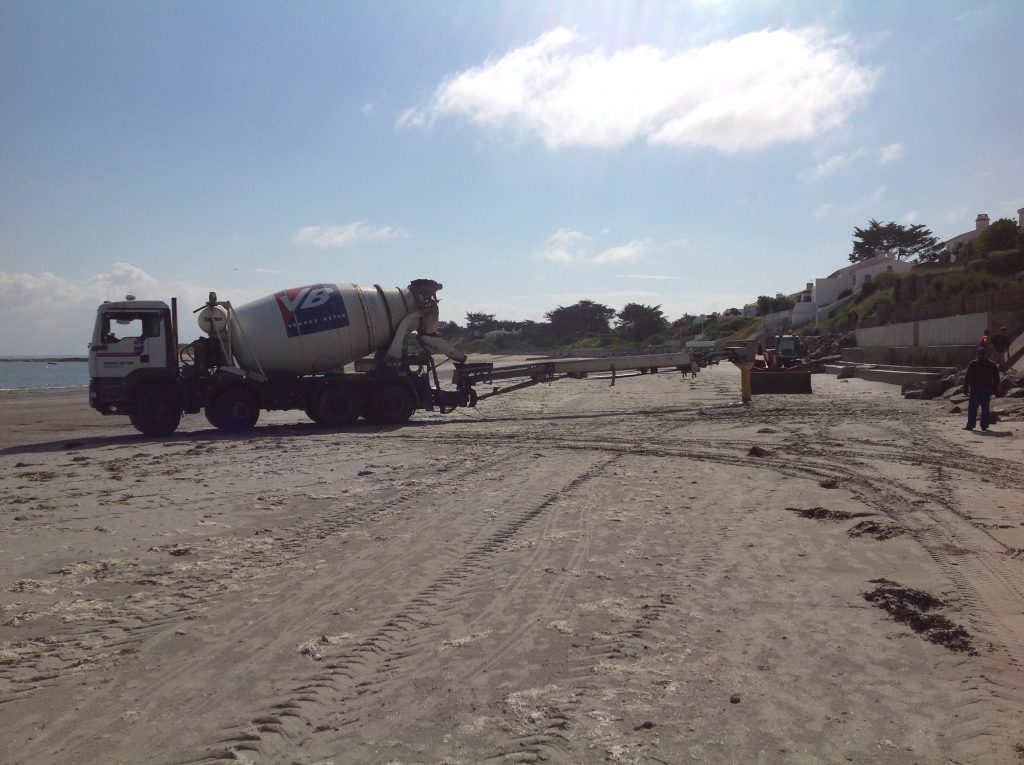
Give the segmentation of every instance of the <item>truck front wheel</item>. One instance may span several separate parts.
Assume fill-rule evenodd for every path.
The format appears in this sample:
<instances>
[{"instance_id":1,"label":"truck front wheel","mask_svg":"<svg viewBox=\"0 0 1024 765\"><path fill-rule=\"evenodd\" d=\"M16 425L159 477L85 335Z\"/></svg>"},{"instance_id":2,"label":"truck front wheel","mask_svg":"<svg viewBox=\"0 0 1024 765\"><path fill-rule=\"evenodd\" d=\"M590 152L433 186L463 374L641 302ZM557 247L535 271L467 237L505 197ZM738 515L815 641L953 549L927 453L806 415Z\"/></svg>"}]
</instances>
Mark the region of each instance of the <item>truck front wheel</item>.
<instances>
[{"instance_id":1,"label":"truck front wheel","mask_svg":"<svg viewBox=\"0 0 1024 765\"><path fill-rule=\"evenodd\" d=\"M213 417L208 417L218 428L226 432L235 433L243 432L253 428L257 421L260 413L259 403L253 393L241 386L234 386L225 389L218 394L212 403L213 409Z\"/></svg>"},{"instance_id":2,"label":"truck front wheel","mask_svg":"<svg viewBox=\"0 0 1024 765\"><path fill-rule=\"evenodd\" d=\"M135 429L148 436L165 436L174 432L180 423L182 412L172 391L160 389L152 389L141 394L135 402L130 413L130 419Z\"/></svg>"}]
</instances>

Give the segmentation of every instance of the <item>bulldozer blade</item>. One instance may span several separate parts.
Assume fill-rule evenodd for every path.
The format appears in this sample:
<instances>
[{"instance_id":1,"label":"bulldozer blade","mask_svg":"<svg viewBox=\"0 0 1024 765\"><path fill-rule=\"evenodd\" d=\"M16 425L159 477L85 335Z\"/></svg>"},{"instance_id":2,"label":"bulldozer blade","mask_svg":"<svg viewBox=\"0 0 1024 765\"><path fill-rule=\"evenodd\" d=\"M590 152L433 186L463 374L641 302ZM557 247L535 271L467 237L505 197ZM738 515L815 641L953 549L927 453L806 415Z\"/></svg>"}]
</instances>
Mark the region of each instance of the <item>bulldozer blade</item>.
<instances>
[{"instance_id":1,"label":"bulldozer blade","mask_svg":"<svg viewBox=\"0 0 1024 765\"><path fill-rule=\"evenodd\" d=\"M810 372L792 371L772 371L752 370L751 375L751 391L754 395L761 394L807 394L812 393Z\"/></svg>"}]
</instances>

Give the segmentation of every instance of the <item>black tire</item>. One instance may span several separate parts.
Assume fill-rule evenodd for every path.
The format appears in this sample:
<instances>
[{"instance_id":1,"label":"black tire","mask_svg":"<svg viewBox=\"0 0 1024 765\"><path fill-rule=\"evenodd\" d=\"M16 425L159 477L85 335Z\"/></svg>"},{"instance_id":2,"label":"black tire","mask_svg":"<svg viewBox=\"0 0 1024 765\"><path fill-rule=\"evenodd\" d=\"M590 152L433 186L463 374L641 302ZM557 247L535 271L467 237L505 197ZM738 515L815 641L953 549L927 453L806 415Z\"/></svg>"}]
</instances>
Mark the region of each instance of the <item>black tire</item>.
<instances>
[{"instance_id":1,"label":"black tire","mask_svg":"<svg viewBox=\"0 0 1024 765\"><path fill-rule=\"evenodd\" d=\"M221 391L212 402L213 412L213 418L208 417L216 426L223 431L231 433L238 433L247 431L253 428L257 421L260 413L259 403L256 396L244 387L239 385L234 385Z\"/></svg>"},{"instance_id":2,"label":"black tire","mask_svg":"<svg viewBox=\"0 0 1024 765\"><path fill-rule=\"evenodd\" d=\"M324 386L318 396L315 405L306 412L315 423L327 427L341 427L355 423L361 412L361 402L353 389L349 386L338 384Z\"/></svg>"},{"instance_id":3,"label":"black tire","mask_svg":"<svg viewBox=\"0 0 1024 765\"><path fill-rule=\"evenodd\" d=\"M204 413L208 422L216 428L220 428L219 424L216 417L216 413L212 404L205 406L204 409Z\"/></svg>"},{"instance_id":4,"label":"black tire","mask_svg":"<svg viewBox=\"0 0 1024 765\"><path fill-rule=\"evenodd\" d=\"M137 398L130 414L132 425L143 434L156 437L169 435L175 431L180 423L182 412L173 391L159 388L155 388L144 392Z\"/></svg>"},{"instance_id":5,"label":"black tire","mask_svg":"<svg viewBox=\"0 0 1024 765\"><path fill-rule=\"evenodd\" d=\"M373 423L386 424L397 424L407 422L416 408L416 400L414 395L408 387L396 384L382 386L372 394L365 411L366 418Z\"/></svg>"}]
</instances>

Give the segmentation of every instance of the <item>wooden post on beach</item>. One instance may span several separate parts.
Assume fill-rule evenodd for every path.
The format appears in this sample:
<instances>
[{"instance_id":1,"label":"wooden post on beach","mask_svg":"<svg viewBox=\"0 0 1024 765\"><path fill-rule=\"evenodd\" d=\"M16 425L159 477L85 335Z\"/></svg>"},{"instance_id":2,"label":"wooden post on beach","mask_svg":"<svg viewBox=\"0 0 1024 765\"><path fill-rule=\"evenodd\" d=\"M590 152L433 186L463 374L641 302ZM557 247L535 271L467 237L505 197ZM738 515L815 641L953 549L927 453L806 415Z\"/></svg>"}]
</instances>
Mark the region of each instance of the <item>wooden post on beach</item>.
<instances>
[{"instance_id":1,"label":"wooden post on beach","mask_svg":"<svg viewBox=\"0 0 1024 765\"><path fill-rule=\"evenodd\" d=\"M752 399L751 369L744 365L741 369L741 397L743 403L749 403Z\"/></svg>"},{"instance_id":2,"label":"wooden post on beach","mask_svg":"<svg viewBox=\"0 0 1024 765\"><path fill-rule=\"evenodd\" d=\"M754 365L756 341L741 341L741 342L729 345L727 349L730 353L730 360L741 370L741 395L742 403L750 403L752 399L752 388L751 371Z\"/></svg>"}]
</instances>

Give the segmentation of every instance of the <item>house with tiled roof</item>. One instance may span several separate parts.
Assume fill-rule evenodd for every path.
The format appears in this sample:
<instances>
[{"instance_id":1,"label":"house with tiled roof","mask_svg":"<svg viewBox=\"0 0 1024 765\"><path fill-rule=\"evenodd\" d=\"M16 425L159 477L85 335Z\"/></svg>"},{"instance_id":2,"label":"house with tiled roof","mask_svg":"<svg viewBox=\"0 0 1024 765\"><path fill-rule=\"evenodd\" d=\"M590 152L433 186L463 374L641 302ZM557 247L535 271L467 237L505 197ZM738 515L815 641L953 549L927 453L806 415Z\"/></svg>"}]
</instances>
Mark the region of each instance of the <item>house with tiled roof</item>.
<instances>
[{"instance_id":1,"label":"house with tiled roof","mask_svg":"<svg viewBox=\"0 0 1024 765\"><path fill-rule=\"evenodd\" d=\"M955 262L957 250L977 238L990 224L990 219L988 214L984 213L979 213L976 220L974 229L955 236L943 242L944 248L953 256L952 259ZM1024 207L1018 210L1018 225L1024 229Z\"/></svg>"},{"instance_id":2,"label":"house with tiled roof","mask_svg":"<svg viewBox=\"0 0 1024 765\"><path fill-rule=\"evenodd\" d=\"M820 307L831 305L838 299L840 294L846 291L857 292L867 283L876 278L879 274L888 272L905 273L911 270L912 266L909 262L899 260L896 256L887 253L883 253L850 265L833 273L829 277L815 279L812 291L811 302Z\"/></svg>"}]
</instances>

